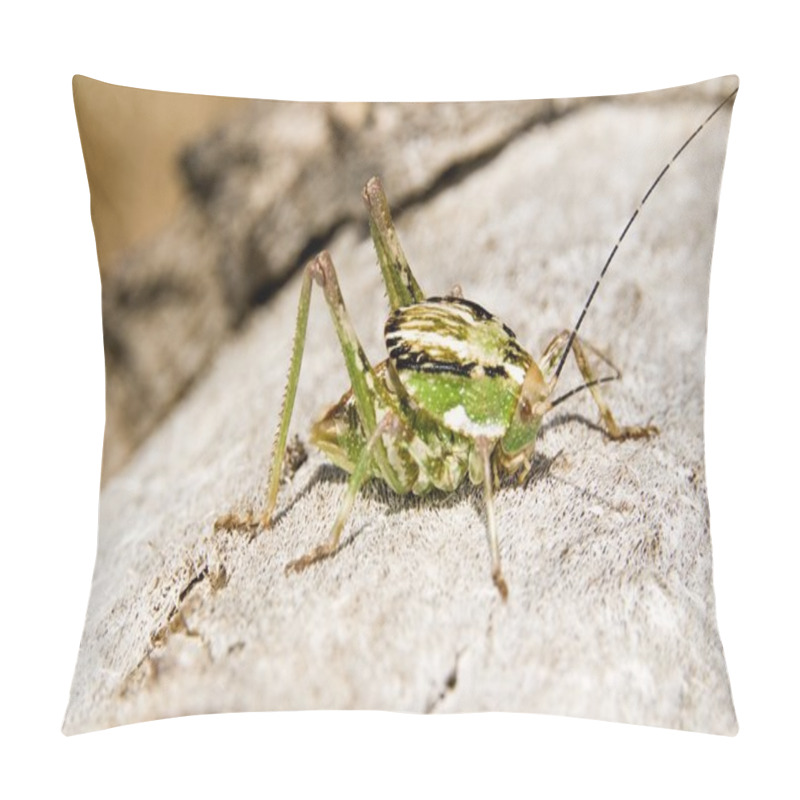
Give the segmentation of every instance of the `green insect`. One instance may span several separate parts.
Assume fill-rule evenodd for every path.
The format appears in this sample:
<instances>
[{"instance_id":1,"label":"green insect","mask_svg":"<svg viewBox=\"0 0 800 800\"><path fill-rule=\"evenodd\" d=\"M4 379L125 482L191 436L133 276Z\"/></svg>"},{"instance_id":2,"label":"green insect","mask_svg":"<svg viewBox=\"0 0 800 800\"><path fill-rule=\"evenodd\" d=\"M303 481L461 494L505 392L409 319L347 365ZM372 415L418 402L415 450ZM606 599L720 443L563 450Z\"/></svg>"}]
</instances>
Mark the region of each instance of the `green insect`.
<instances>
[{"instance_id":1,"label":"green insect","mask_svg":"<svg viewBox=\"0 0 800 800\"><path fill-rule=\"evenodd\" d=\"M303 355L312 284L322 287L343 353L351 388L313 424L309 440L351 476L328 540L286 567L287 571L299 571L335 553L359 489L370 477L382 480L398 493L423 495L434 489L453 493L467 477L473 485L483 484L492 579L504 601L509 591L501 567L493 500L494 489L504 480L524 481L531 470L536 439L545 413L577 392L588 388L597 406L607 435L614 440L648 437L658 432L653 425L619 426L603 397L598 386L621 375L606 357L576 336L620 242L664 173L704 125L736 94L736 90L718 106L682 146L647 191L610 253L574 327L554 336L537 362L520 344L512 330L477 303L463 298L458 287L447 297L426 297L413 275L397 237L384 191L377 177L368 182L362 194L369 214L370 228L391 310L383 331L389 358L374 366L368 362L346 310L330 255L325 250L304 268L289 374L272 455L266 507L260 517L229 515L218 520L215 527L255 530L269 526L276 506L282 466ZM584 384L553 400L554 390L569 354L573 353ZM586 354L590 351L614 372L598 378Z\"/></svg>"}]
</instances>

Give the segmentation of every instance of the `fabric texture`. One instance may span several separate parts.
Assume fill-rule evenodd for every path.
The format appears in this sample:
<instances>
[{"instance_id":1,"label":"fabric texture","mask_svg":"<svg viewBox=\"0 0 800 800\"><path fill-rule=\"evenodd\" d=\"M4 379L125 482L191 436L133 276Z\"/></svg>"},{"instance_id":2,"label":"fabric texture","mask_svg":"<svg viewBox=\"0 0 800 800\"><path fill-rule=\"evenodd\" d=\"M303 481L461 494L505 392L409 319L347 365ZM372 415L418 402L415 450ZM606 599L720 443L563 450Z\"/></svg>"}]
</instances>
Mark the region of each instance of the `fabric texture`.
<instances>
[{"instance_id":1,"label":"fabric texture","mask_svg":"<svg viewBox=\"0 0 800 800\"><path fill-rule=\"evenodd\" d=\"M310 424L349 388L347 372L321 289L313 286L306 345L291 427L290 452L271 528L251 534L214 525L225 514L263 510L271 449L287 376L304 264L324 246L332 257L350 320L373 365L387 358L383 327L390 312L360 194L368 178L381 175L407 260L426 296L445 297L455 286L510 327L535 361L555 334L573 327L610 252L645 193L685 140L738 85L734 77L642 95L512 103L438 104L299 104L215 99L186 126L182 109L204 107L202 99L175 94L176 123L158 165L145 161L134 179L120 174L128 145L110 134L120 109L135 101L139 120L158 109L151 131L142 120L135 145L153 151L168 126L172 97L75 79L76 107L87 166L102 273L108 409L96 568L64 731L74 733L184 714L285 709L380 709L416 712L520 711L578 716L733 735L737 725L715 611L703 444L703 385L709 273L732 99L710 120L669 168L633 222L596 293L579 334L618 366L622 377L599 388L620 425L656 425L657 436L618 442L607 437L589 391L581 391L543 417L531 476L522 486L508 481L493 493L507 601L492 582L483 488L466 480L455 492L399 495L375 479L359 490L337 553L295 575L284 567L327 540L347 485L347 475L308 443ZM173 169L175 199L130 240L106 228L116 212L134 214L138 201L129 186L150 169ZM584 380L570 357L554 396L580 386Z\"/></svg>"}]
</instances>

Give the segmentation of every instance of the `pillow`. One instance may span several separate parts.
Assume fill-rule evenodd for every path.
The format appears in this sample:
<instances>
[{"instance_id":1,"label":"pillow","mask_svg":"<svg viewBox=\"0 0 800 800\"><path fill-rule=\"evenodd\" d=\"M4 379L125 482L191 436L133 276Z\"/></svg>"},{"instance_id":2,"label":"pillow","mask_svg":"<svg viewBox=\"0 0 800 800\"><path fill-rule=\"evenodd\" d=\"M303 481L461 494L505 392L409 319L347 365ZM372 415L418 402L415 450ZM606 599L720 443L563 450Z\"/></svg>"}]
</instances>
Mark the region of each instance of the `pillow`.
<instances>
[{"instance_id":1,"label":"pillow","mask_svg":"<svg viewBox=\"0 0 800 800\"><path fill-rule=\"evenodd\" d=\"M710 259L735 77L631 96L505 103L315 104L233 100L132 90L75 77L74 90L102 274L107 416L97 564L64 730L76 733L144 720L199 713L288 709L378 709L432 713L492 710L562 714L734 735L737 725L715 614L703 446L703 373ZM300 298L311 294L296 400L285 392ZM286 439L274 436L285 395L292 411ZM277 454L274 505L269 504L267 483L275 440ZM333 552L314 550L328 542L337 516L345 522ZM368 218L379 244L381 271L367 229ZM634 427L618 441L615 424ZM372 367L361 364L356 335Z\"/></svg>"}]
</instances>

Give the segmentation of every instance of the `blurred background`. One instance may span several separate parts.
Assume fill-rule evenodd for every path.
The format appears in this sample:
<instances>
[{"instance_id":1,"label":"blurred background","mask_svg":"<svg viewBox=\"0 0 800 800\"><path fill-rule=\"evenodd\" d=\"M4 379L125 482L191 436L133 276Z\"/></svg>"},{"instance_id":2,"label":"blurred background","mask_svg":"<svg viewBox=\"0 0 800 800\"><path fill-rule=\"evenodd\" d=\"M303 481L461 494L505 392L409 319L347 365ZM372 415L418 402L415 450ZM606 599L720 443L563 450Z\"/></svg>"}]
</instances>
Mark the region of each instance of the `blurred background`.
<instances>
[{"instance_id":1,"label":"blurred background","mask_svg":"<svg viewBox=\"0 0 800 800\"><path fill-rule=\"evenodd\" d=\"M91 205L102 284L107 406L102 480L114 474L205 369L228 334L243 324L250 310L263 302L346 224L354 223L368 233L360 195L367 178L379 173L387 186L395 215L464 176L493 156L522 131L557 116L580 101L535 101L496 103L378 104L356 103L289 103L158 92L120 87L76 75L73 84L76 112L91 195Z\"/></svg>"},{"instance_id":2,"label":"blurred background","mask_svg":"<svg viewBox=\"0 0 800 800\"><path fill-rule=\"evenodd\" d=\"M249 315L348 224L369 235L360 190L372 175L381 175L396 219L486 164L521 134L538 125L546 125L587 104L607 102L609 98L595 98L479 103L293 103L160 92L121 87L76 75L73 81L75 106L91 196L91 208L101 274L106 382L106 421L102 476L104 481L117 472L211 362L223 340L245 323ZM678 96L705 93L710 101L724 96L730 88L723 81L622 98L629 103L673 102Z\"/></svg>"}]
</instances>

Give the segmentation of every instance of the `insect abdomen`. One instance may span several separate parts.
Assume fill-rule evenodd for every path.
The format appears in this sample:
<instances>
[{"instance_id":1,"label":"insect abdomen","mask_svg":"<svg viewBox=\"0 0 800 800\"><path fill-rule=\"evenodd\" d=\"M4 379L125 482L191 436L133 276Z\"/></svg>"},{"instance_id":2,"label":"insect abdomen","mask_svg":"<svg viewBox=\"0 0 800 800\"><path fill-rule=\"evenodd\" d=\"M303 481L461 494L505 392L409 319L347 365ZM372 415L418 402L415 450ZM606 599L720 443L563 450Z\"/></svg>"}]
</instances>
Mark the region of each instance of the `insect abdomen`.
<instances>
[{"instance_id":1,"label":"insect abdomen","mask_svg":"<svg viewBox=\"0 0 800 800\"><path fill-rule=\"evenodd\" d=\"M419 495L425 494L434 488L447 492L456 490L467 473L472 445L471 440L441 426L423 411L410 407L402 389L391 376L388 359L375 367L376 376L401 407L404 423L401 429L384 438L383 442L389 462L402 478L406 491ZM326 454L334 464L351 474L367 440L360 422L352 389L347 391L337 403L330 407L312 426L310 441ZM377 464L373 461L371 477L382 478ZM383 409L376 409L376 416L380 417Z\"/></svg>"}]
</instances>

